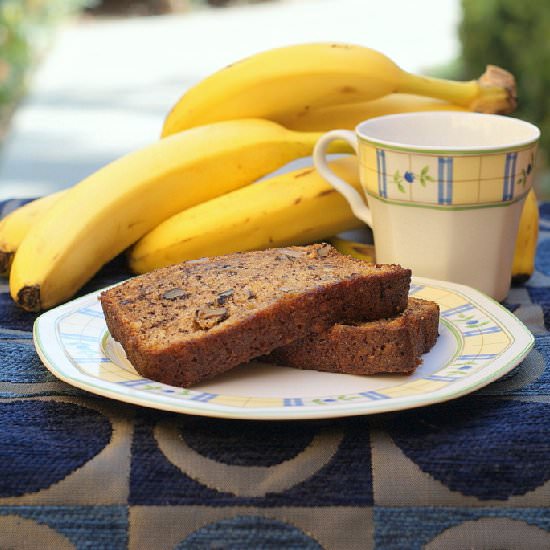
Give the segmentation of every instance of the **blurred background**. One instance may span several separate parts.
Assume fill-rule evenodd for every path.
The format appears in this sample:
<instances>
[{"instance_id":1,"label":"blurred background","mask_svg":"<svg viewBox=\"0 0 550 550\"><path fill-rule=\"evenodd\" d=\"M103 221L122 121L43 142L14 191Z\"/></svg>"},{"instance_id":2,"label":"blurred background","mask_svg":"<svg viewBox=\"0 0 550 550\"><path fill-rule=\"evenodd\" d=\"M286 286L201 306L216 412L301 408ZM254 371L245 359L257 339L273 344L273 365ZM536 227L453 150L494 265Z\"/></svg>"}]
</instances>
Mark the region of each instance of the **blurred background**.
<instances>
[{"instance_id":1,"label":"blurred background","mask_svg":"<svg viewBox=\"0 0 550 550\"><path fill-rule=\"evenodd\" d=\"M310 41L348 41L380 50L408 71L464 80L480 77L489 62L510 70L517 78L520 104L516 115L541 126L542 134L536 186L540 198L550 198L550 180L547 167L550 148L550 83L550 5L549 0L531 0L525 4L516 0L351 0L203 0L1 0L0 5L0 198L39 196L70 186L118 156L158 139L164 116L186 88L223 66L252 53L277 46Z\"/></svg>"}]
</instances>

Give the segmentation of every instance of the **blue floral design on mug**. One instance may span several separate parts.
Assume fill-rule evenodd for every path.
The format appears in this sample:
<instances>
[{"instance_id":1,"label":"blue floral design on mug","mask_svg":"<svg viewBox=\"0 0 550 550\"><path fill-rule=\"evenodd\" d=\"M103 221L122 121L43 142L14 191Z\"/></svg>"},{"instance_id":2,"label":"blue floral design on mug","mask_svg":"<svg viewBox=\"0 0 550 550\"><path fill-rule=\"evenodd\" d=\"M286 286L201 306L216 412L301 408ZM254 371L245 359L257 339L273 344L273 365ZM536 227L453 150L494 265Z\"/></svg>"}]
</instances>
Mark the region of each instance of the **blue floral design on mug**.
<instances>
[{"instance_id":1,"label":"blue floral design on mug","mask_svg":"<svg viewBox=\"0 0 550 550\"><path fill-rule=\"evenodd\" d=\"M406 171L403 176L406 181L411 184L414 182L415 177L414 173L410 171Z\"/></svg>"},{"instance_id":2,"label":"blue floral design on mug","mask_svg":"<svg viewBox=\"0 0 550 550\"><path fill-rule=\"evenodd\" d=\"M412 185L417 179L422 187L426 187L427 182L434 182L435 180L429 173L429 166L424 166L418 175L411 171L409 169L402 174L397 169L393 175L393 183L395 183L398 189L402 193L406 193L405 187L403 185L404 181Z\"/></svg>"}]
</instances>

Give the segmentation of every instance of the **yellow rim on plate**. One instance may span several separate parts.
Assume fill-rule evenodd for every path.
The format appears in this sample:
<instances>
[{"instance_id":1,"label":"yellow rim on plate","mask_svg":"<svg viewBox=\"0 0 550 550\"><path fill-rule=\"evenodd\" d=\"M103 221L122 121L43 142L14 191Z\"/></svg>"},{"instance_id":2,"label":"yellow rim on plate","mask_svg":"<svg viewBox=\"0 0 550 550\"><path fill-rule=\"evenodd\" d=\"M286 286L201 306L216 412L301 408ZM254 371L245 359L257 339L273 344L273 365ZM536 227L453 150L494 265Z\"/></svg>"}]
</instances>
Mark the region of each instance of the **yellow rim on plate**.
<instances>
[{"instance_id":1,"label":"yellow rim on plate","mask_svg":"<svg viewBox=\"0 0 550 550\"><path fill-rule=\"evenodd\" d=\"M138 405L176 412L226 418L274 420L327 418L395 411L447 401L474 391L501 377L519 363L533 347L534 337L526 327L508 310L478 291L462 285L414 277L409 294L437 302L441 309L440 338L432 351L423 356L423 364L411 376L382 376L366 377L305 371L254 363L243 367L191 389L173 387L141 377L126 360L120 347L110 339L96 292L44 313L36 320L33 333L36 349L43 362L54 375L72 385L99 395Z\"/></svg>"}]
</instances>

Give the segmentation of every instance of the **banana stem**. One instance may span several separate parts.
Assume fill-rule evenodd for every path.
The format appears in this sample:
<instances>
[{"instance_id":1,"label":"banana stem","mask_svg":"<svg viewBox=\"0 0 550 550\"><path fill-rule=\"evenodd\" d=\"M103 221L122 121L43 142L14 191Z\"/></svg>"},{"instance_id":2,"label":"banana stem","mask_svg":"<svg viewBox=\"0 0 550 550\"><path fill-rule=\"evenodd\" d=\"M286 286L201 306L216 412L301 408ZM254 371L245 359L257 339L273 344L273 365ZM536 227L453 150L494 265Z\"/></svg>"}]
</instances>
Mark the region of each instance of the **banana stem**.
<instances>
[{"instance_id":1,"label":"banana stem","mask_svg":"<svg viewBox=\"0 0 550 550\"><path fill-rule=\"evenodd\" d=\"M513 112L517 105L515 80L512 74L498 67L489 65L484 73L479 79L466 82L458 82L407 73L396 91L421 95L442 99L478 112L507 114Z\"/></svg>"}]
</instances>

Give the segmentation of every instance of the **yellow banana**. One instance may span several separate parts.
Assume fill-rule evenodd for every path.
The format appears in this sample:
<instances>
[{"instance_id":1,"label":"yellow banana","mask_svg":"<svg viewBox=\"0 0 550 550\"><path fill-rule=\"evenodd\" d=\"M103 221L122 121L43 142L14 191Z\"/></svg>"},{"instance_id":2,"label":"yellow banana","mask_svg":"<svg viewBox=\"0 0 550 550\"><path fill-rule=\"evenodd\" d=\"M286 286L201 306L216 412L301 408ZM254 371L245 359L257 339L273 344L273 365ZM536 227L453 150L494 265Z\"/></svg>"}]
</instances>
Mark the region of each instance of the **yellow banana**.
<instances>
[{"instance_id":1,"label":"yellow banana","mask_svg":"<svg viewBox=\"0 0 550 550\"><path fill-rule=\"evenodd\" d=\"M535 269L535 259L538 235L539 217L539 211L535 191L531 189L525 200L519 226L518 235L516 240L512 271L512 279L516 282L521 283L527 281L533 273Z\"/></svg>"},{"instance_id":2,"label":"yellow banana","mask_svg":"<svg viewBox=\"0 0 550 550\"><path fill-rule=\"evenodd\" d=\"M369 48L350 44L316 43L296 45L264 51L233 64L209 76L187 91L168 114L161 135L166 136L194 126L218 121L248 117L260 117L279 122L309 110L338 104L355 103L379 98L395 92L409 93L441 99L476 111L508 113L515 109L515 81L511 74L497 67L489 66L487 71L478 81L456 82L416 75L402 70L386 56Z\"/></svg>"},{"instance_id":3,"label":"yellow banana","mask_svg":"<svg viewBox=\"0 0 550 550\"><path fill-rule=\"evenodd\" d=\"M24 309L35 311L53 306L71 297L101 266L170 216L187 208L243 186L296 158L310 154L319 134L292 132L270 121L250 119L224 122L191 129L160 141L111 163L64 193L44 215L32 226L15 254L10 273L10 291L13 298Z\"/></svg>"},{"instance_id":4,"label":"yellow banana","mask_svg":"<svg viewBox=\"0 0 550 550\"><path fill-rule=\"evenodd\" d=\"M165 221L145 236L130 250L129 259L131 270L140 273L186 260L212 255L220 255L234 252L306 243L326 238L338 232L360 227L362 223L353 215L347 202L311 167L276 176L245 187L183 211ZM357 190L361 190L355 157L346 157L332 162L331 167L339 176L350 182Z\"/></svg>"},{"instance_id":5,"label":"yellow banana","mask_svg":"<svg viewBox=\"0 0 550 550\"><path fill-rule=\"evenodd\" d=\"M7 275L9 271L15 252L25 236L30 226L49 208L54 204L58 197L62 195L63 191L59 191L26 204L16 209L0 221L0 275Z\"/></svg>"},{"instance_id":6,"label":"yellow banana","mask_svg":"<svg viewBox=\"0 0 550 550\"><path fill-rule=\"evenodd\" d=\"M337 250L343 254L349 255L355 258L363 260L370 263L375 263L375 250L374 245L362 243L338 237L332 237L329 241Z\"/></svg>"},{"instance_id":7,"label":"yellow banana","mask_svg":"<svg viewBox=\"0 0 550 550\"><path fill-rule=\"evenodd\" d=\"M380 99L360 103L339 105L317 109L312 109L298 116L294 115L282 121L284 126L290 129L298 131L326 131L336 128L345 128L352 129L361 121L372 117L386 114L427 110L468 110L463 107L457 106L441 100L408 94L391 94ZM0 275L8 274L13 256L24 236L32 224L54 203L55 199L61 196L65 192L61 191L34 201L17 209L0 222Z\"/></svg>"},{"instance_id":8,"label":"yellow banana","mask_svg":"<svg viewBox=\"0 0 550 550\"><path fill-rule=\"evenodd\" d=\"M468 111L466 107L453 104L446 101L410 94L394 93L374 100L357 103L341 104L298 112L292 112L287 116L281 118L280 123L291 129L301 131L327 131L339 128L352 130L361 122L370 118L389 114L425 111Z\"/></svg>"}]
</instances>

